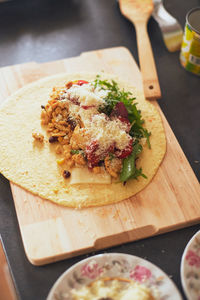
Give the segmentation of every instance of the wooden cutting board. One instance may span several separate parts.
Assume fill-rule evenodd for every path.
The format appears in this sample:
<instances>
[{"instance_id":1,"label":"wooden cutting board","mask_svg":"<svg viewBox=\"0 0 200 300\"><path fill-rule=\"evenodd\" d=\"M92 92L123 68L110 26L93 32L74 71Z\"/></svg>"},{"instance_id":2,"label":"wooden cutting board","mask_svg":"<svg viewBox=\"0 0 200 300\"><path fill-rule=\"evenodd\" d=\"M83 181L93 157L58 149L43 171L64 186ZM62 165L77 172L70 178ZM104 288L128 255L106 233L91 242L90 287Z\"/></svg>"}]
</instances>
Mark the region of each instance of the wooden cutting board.
<instances>
[{"instance_id":1,"label":"wooden cutting board","mask_svg":"<svg viewBox=\"0 0 200 300\"><path fill-rule=\"evenodd\" d=\"M130 199L121 202L117 204L95 208L91 208L79 210L62 207L35 196L12 183L11 187L25 251L30 262L35 265L41 265L100 249L148 237L194 224L200 222L200 187L197 179L156 101L152 101L161 113L167 139L167 151L163 162L151 183L142 191ZM130 52L126 48L119 47L84 53L77 57L41 64L31 63L0 68L0 101L4 101L7 96L26 84L45 76L62 72L70 72L89 71L113 73L128 81L142 91L142 85L141 74Z\"/></svg>"}]
</instances>

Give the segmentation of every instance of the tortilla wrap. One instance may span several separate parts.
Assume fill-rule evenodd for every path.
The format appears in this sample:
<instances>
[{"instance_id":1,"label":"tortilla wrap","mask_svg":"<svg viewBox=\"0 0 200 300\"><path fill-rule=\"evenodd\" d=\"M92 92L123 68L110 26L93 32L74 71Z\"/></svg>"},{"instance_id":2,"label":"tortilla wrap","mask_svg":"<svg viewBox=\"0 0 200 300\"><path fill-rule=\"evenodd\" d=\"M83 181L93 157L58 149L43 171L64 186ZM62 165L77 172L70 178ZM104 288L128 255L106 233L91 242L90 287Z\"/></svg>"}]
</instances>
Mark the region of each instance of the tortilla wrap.
<instances>
[{"instance_id":1,"label":"tortilla wrap","mask_svg":"<svg viewBox=\"0 0 200 300\"><path fill-rule=\"evenodd\" d=\"M115 203L130 197L134 195L147 186L155 174L164 156L166 149L166 140L161 118L155 107L149 102L144 99L143 94L128 84L109 74L101 74L101 79L113 79L118 82L119 87L131 92L136 98L137 108L141 110L142 117L145 121L144 126L151 134L150 139L151 149L145 144L142 152L137 162L137 167L141 168L147 179L140 177L136 180L130 180L124 186L123 183L99 184L84 184L70 185L68 181L61 174L56 160L60 157L55 152L55 145L48 142L48 136L44 127L41 126L41 105L45 105L49 99L53 87L58 86L63 86L69 81L83 79L89 81L94 80L97 74L80 73L78 74L64 74L48 77L28 85L19 90L8 98L3 104L0 109L0 170L3 175L11 181L34 194L58 204L70 207L79 208L94 206L98 206ZM39 143L32 138L32 132L38 132L44 134L44 143Z\"/></svg>"}]
</instances>

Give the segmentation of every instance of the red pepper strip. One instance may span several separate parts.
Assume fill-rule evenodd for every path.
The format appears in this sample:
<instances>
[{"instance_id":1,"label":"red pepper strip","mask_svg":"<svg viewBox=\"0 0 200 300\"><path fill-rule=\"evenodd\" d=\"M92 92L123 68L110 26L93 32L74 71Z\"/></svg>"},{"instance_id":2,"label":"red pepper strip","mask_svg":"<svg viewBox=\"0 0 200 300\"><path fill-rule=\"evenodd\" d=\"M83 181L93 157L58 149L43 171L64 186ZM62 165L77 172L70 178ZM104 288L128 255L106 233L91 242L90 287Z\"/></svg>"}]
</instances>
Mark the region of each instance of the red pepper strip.
<instances>
[{"instance_id":1,"label":"red pepper strip","mask_svg":"<svg viewBox=\"0 0 200 300\"><path fill-rule=\"evenodd\" d=\"M126 148L120 151L118 149L115 153L115 154L118 158L122 159L128 156L132 153L133 148L132 143L133 145L133 141L131 138L130 141Z\"/></svg>"},{"instance_id":2,"label":"red pepper strip","mask_svg":"<svg viewBox=\"0 0 200 300\"><path fill-rule=\"evenodd\" d=\"M99 147L98 141L95 140L91 142L86 148L86 154L88 162L88 166L89 168L93 168L93 167L98 165L100 158L100 157L96 155L96 151Z\"/></svg>"},{"instance_id":3,"label":"red pepper strip","mask_svg":"<svg viewBox=\"0 0 200 300\"><path fill-rule=\"evenodd\" d=\"M83 105L80 107L86 110L94 107L96 106L94 105L89 105L91 106Z\"/></svg>"},{"instance_id":4,"label":"red pepper strip","mask_svg":"<svg viewBox=\"0 0 200 300\"><path fill-rule=\"evenodd\" d=\"M90 82L83 80L76 80L78 81L74 81L73 83L78 85L81 86L84 84L88 84Z\"/></svg>"}]
</instances>

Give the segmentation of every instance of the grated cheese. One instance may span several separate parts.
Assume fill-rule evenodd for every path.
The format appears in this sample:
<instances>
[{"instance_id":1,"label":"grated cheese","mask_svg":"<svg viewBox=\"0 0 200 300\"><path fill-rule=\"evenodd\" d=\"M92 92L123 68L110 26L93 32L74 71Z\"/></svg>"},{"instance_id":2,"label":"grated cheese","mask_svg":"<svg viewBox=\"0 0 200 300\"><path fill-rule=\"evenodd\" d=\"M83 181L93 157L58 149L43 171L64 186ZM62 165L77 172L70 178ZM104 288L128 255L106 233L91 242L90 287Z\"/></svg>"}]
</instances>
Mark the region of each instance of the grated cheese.
<instances>
[{"instance_id":1,"label":"grated cheese","mask_svg":"<svg viewBox=\"0 0 200 300\"><path fill-rule=\"evenodd\" d=\"M68 92L72 98L77 98L80 104L80 106L92 106L90 105L98 106L104 103L104 97L107 95L108 91L98 89L94 89L94 86L90 84L85 84L81 86L77 85L74 84L68 91Z\"/></svg>"},{"instance_id":2,"label":"grated cheese","mask_svg":"<svg viewBox=\"0 0 200 300\"><path fill-rule=\"evenodd\" d=\"M122 150L129 144L131 137L127 134L125 130L126 128L126 124L124 125L120 120L116 119L112 120L108 119L106 115L104 114L95 114L92 119L90 123L89 121L86 127L86 130L93 140L97 140L99 145L99 149L95 153L100 154L105 151L111 146L112 146L114 142L117 149Z\"/></svg>"},{"instance_id":3,"label":"grated cheese","mask_svg":"<svg viewBox=\"0 0 200 300\"><path fill-rule=\"evenodd\" d=\"M80 86L75 84L70 88L66 90L65 97L65 101L68 101L69 107L70 115L75 118L79 115L84 125L85 130L86 134L90 137L88 144L93 140L98 141L98 148L95 154L99 155L105 152L111 146L115 143L115 147L121 150L125 149L129 144L131 139L130 135L126 132L127 128L127 124L122 122L117 118L111 119L106 115L98 111L98 107L105 104L105 98L109 91L98 88L95 88L91 83ZM71 100L76 98L76 101ZM84 107L87 106L87 109Z\"/></svg>"}]
</instances>

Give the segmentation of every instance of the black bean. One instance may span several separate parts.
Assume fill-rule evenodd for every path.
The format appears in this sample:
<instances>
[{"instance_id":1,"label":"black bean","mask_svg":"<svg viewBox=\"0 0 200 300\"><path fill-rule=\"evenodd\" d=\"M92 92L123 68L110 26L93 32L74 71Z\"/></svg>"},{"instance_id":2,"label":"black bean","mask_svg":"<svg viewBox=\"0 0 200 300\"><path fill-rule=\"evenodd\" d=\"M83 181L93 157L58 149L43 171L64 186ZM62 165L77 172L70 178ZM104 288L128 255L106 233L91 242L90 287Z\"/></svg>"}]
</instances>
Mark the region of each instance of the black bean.
<instances>
[{"instance_id":1,"label":"black bean","mask_svg":"<svg viewBox=\"0 0 200 300\"><path fill-rule=\"evenodd\" d=\"M63 176L64 178L68 178L72 175L71 174L69 171L65 170L63 172Z\"/></svg>"},{"instance_id":2,"label":"black bean","mask_svg":"<svg viewBox=\"0 0 200 300\"><path fill-rule=\"evenodd\" d=\"M45 106L43 105L40 106L42 107L40 108L45 109Z\"/></svg>"},{"instance_id":3,"label":"black bean","mask_svg":"<svg viewBox=\"0 0 200 300\"><path fill-rule=\"evenodd\" d=\"M107 297L103 297L101 298L97 299L99 300L113 300L113 298Z\"/></svg>"},{"instance_id":4,"label":"black bean","mask_svg":"<svg viewBox=\"0 0 200 300\"><path fill-rule=\"evenodd\" d=\"M72 132L74 130L77 124L75 120L69 117L67 120L67 121L70 125Z\"/></svg>"},{"instance_id":5,"label":"black bean","mask_svg":"<svg viewBox=\"0 0 200 300\"><path fill-rule=\"evenodd\" d=\"M101 160L98 162L98 166L103 166L104 164L104 160Z\"/></svg>"},{"instance_id":6,"label":"black bean","mask_svg":"<svg viewBox=\"0 0 200 300\"><path fill-rule=\"evenodd\" d=\"M58 141L58 137L56 136L50 136L49 141L49 143L53 143Z\"/></svg>"}]
</instances>

